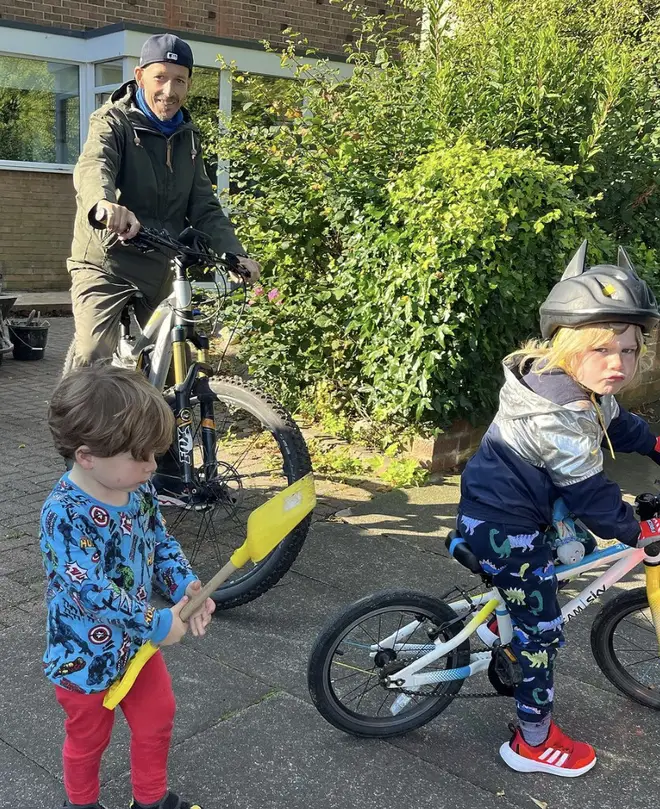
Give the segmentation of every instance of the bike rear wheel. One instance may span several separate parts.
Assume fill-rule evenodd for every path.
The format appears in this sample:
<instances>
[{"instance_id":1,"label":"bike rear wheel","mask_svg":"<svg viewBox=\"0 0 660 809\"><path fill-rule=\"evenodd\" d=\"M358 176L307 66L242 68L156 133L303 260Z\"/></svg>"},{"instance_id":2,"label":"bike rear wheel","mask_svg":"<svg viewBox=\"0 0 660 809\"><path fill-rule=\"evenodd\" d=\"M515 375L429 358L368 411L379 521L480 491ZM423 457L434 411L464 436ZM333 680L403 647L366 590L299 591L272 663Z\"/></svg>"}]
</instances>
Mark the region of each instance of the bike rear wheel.
<instances>
[{"instance_id":1,"label":"bike rear wheel","mask_svg":"<svg viewBox=\"0 0 660 809\"><path fill-rule=\"evenodd\" d=\"M215 399L213 404L216 436L217 471L210 479L206 479L203 460L200 402L194 398L191 402L193 429L193 461L196 479L202 494L202 502L185 506L172 505L171 498L159 497L169 531L179 540L200 574L208 577L227 561L232 553L245 539L247 518L252 511L279 491L311 471L311 462L303 436L289 413L264 392L239 378L216 378L207 380ZM306 538L311 521L311 513L259 564L249 563L213 594L214 601L221 608L231 608L248 602L260 596L277 583L293 564Z\"/></svg>"},{"instance_id":2,"label":"bike rear wheel","mask_svg":"<svg viewBox=\"0 0 660 809\"><path fill-rule=\"evenodd\" d=\"M660 710L660 659L656 634L645 588L637 588L618 596L605 605L594 621L591 634L592 652L601 671L616 688L635 701L647 707Z\"/></svg>"},{"instance_id":3,"label":"bike rear wheel","mask_svg":"<svg viewBox=\"0 0 660 809\"><path fill-rule=\"evenodd\" d=\"M315 641L308 664L308 687L313 703L326 720L344 732L360 737L383 738L399 736L424 725L447 708L463 684L464 680L453 680L419 687L413 695L384 687L384 679L434 647L430 634L448 641L463 628L463 623L449 606L442 601L417 592L404 590L380 592L357 601L333 619ZM446 656L436 661L423 671L451 669L467 665L470 658L470 647L467 639ZM380 646L380 642L414 621L421 623L406 640L406 645L419 648L397 652Z\"/></svg>"}]
</instances>

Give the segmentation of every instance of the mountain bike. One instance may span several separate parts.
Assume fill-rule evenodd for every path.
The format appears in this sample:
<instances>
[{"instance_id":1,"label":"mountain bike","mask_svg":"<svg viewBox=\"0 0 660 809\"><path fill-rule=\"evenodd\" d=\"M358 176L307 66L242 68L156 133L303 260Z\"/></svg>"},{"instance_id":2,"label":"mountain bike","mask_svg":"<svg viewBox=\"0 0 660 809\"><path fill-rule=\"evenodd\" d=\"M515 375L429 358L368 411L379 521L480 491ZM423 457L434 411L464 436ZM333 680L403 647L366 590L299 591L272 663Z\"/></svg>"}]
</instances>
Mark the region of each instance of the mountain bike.
<instances>
[{"instance_id":1,"label":"mountain bike","mask_svg":"<svg viewBox=\"0 0 660 809\"><path fill-rule=\"evenodd\" d=\"M209 248L204 234L189 227L176 239L167 232L144 227L129 243L142 252L159 250L172 259L173 291L157 308L137 335L132 334L131 302L123 310L120 322L120 336L112 364L139 369L163 394L174 413L177 428L169 453L159 460L159 469L154 479L168 529L182 541L191 543L190 560L215 553L218 565L206 558L209 567L221 566L244 537L247 518L252 511L276 493L311 472L311 462L303 436L289 412L266 393L240 377L217 377L209 359L209 338L198 329L204 319L220 321L222 291L218 288L216 312L205 318L193 305L193 287L188 274L191 269L240 275L239 259L231 254L215 255ZM229 608L252 601L277 583L292 565L306 538L311 521L311 513L262 561L236 573L212 596L219 608ZM65 364L64 374L72 367L75 348L72 342ZM136 287L134 299L142 295Z\"/></svg>"},{"instance_id":2,"label":"mountain bike","mask_svg":"<svg viewBox=\"0 0 660 809\"><path fill-rule=\"evenodd\" d=\"M308 687L315 706L328 722L347 733L360 737L387 738L401 735L425 725L449 706L467 679L485 671L494 691L467 696L511 695L523 676L510 644L517 627L513 626L505 601L462 537L453 530L445 542L453 558L482 579L487 591L454 589L439 599L424 593L406 590L383 591L358 600L333 619L315 641L308 664ZM608 568L562 607L563 624L569 623L638 565L644 563L646 586L621 593L604 605L592 624L591 649L600 670L617 689L643 706L660 710L660 542L639 550L619 543L591 552L576 564L555 566L559 586L604 565ZM660 495L642 494L635 499L640 520L660 515ZM481 650L471 650L470 638L476 634ZM462 598L446 602L454 592Z\"/></svg>"}]
</instances>

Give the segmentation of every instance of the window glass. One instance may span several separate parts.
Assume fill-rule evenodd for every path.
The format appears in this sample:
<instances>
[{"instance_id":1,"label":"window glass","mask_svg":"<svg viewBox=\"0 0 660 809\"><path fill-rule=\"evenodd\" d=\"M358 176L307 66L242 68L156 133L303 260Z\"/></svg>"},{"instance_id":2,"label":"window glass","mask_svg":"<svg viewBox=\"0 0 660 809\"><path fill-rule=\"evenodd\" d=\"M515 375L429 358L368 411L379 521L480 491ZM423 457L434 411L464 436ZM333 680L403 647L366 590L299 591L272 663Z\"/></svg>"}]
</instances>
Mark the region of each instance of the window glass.
<instances>
[{"instance_id":1,"label":"window glass","mask_svg":"<svg viewBox=\"0 0 660 809\"><path fill-rule=\"evenodd\" d=\"M79 70L77 65L7 56L0 56L0 159L31 162L70 164L76 162L80 149L80 121Z\"/></svg>"}]
</instances>

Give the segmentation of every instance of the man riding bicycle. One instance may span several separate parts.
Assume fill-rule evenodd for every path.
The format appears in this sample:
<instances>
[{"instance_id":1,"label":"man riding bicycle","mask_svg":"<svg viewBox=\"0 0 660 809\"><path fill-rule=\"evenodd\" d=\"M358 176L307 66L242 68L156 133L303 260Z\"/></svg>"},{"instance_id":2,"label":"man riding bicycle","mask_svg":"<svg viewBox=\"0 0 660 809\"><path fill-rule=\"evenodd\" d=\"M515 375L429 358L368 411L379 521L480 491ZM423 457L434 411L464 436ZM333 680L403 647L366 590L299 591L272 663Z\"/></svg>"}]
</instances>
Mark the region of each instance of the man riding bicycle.
<instances>
[{"instance_id":1,"label":"man riding bicycle","mask_svg":"<svg viewBox=\"0 0 660 809\"><path fill-rule=\"evenodd\" d=\"M71 255L67 263L71 276L71 291L75 330L75 365L86 365L112 356L118 341L121 311L138 289L142 296L134 301L136 317L143 326L155 308L172 291L168 260L161 252L141 253L133 246L120 243L135 236L142 225L167 229L174 237L189 225L207 234L212 248L219 254L227 252L240 256L240 267L253 283L260 275L260 265L247 256L215 194L203 163L200 134L183 104L191 85L193 54L188 44L172 34L151 36L143 46L135 77L117 90L108 102L91 116L88 137L73 174L77 196L77 209Z\"/></svg>"}]
</instances>

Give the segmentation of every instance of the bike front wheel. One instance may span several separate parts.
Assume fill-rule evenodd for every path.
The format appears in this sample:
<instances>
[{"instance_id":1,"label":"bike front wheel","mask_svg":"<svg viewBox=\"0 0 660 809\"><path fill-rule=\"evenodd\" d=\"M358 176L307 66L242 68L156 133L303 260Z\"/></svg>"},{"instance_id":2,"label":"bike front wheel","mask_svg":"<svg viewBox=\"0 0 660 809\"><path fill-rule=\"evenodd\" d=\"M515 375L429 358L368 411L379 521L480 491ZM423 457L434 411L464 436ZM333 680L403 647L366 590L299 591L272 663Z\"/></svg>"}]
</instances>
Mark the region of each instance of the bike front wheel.
<instances>
[{"instance_id":1,"label":"bike front wheel","mask_svg":"<svg viewBox=\"0 0 660 809\"><path fill-rule=\"evenodd\" d=\"M463 684L463 679L442 681L442 671L466 666L471 658L468 639L422 671L439 671L439 682L417 687L413 693L387 687L384 680L434 648L433 639L450 640L463 628L463 622L446 603L421 593L406 590L380 592L357 601L336 617L316 639L308 664L308 687L314 705L327 721L344 732L360 737L383 738L399 736L422 726L446 709ZM398 650L381 643L396 634L405 640Z\"/></svg>"},{"instance_id":2,"label":"bike front wheel","mask_svg":"<svg viewBox=\"0 0 660 809\"><path fill-rule=\"evenodd\" d=\"M252 511L278 492L310 472L311 462L303 436L290 414L267 394L239 378L212 378L207 381L213 396L213 418L215 426L215 464L211 474L205 462L209 456L204 450L200 402L194 397L191 402L194 474L200 495L196 501L177 504L177 497L159 492L159 502L169 530L179 541L201 575L209 576L227 561L233 551L245 540L247 519ZM260 596L276 584L293 564L306 538L311 521L311 513L293 529L265 559L238 571L212 596L219 608L231 608L248 602ZM170 449L169 465L178 466ZM174 475L172 483L179 483Z\"/></svg>"},{"instance_id":3,"label":"bike front wheel","mask_svg":"<svg viewBox=\"0 0 660 809\"><path fill-rule=\"evenodd\" d=\"M592 652L601 671L616 688L635 701L647 707L660 710L660 658L656 633L645 588L637 588L617 596L603 607L593 623L591 635Z\"/></svg>"}]
</instances>

